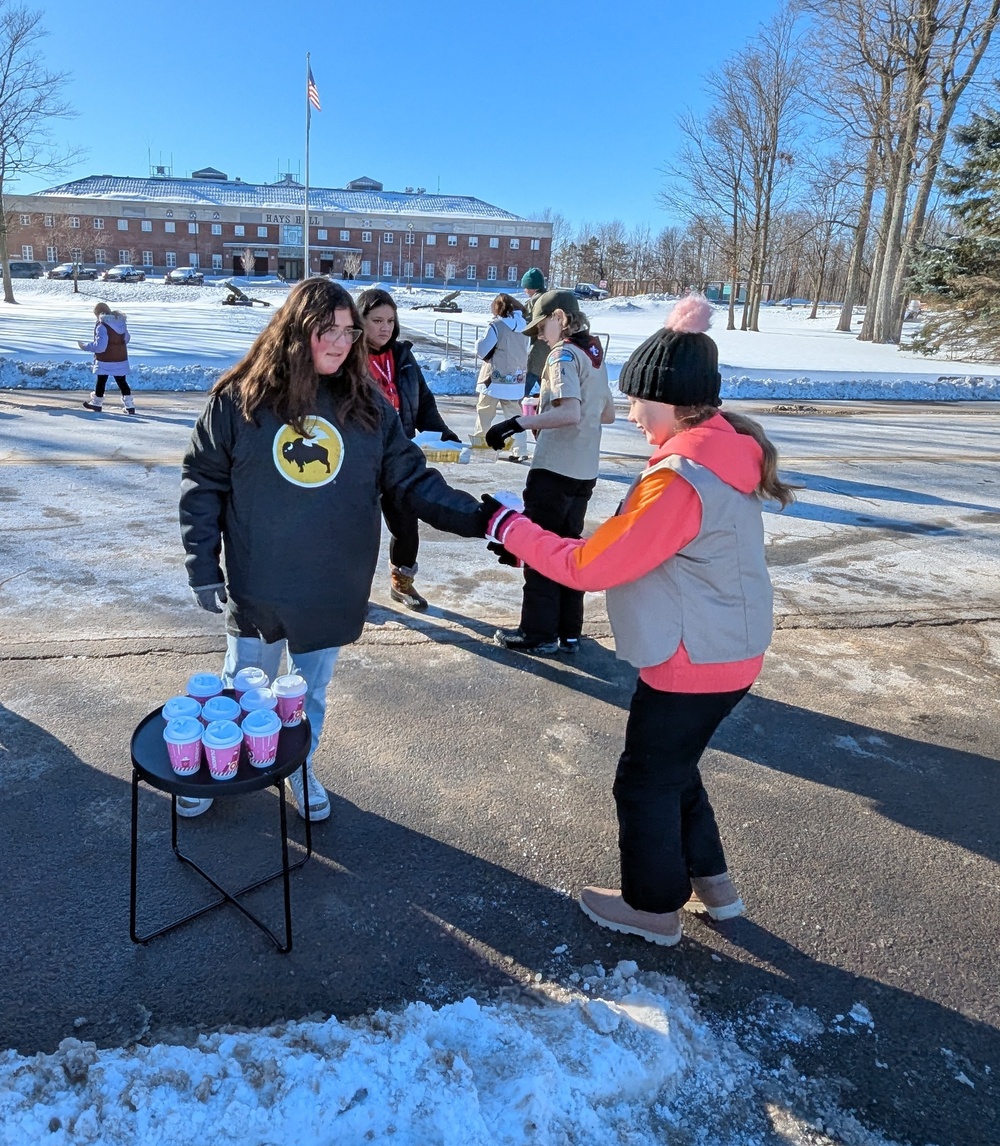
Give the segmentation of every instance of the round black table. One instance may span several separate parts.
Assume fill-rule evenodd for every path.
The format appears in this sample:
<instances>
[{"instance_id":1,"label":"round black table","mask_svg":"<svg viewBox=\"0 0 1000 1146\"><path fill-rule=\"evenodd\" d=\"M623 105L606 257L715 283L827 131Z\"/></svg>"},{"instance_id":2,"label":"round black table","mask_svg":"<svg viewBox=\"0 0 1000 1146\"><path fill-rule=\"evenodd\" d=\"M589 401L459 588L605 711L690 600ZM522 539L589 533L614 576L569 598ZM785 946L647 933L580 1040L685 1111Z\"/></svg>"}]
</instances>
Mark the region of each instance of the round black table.
<instances>
[{"instance_id":1,"label":"round black table","mask_svg":"<svg viewBox=\"0 0 1000 1146\"><path fill-rule=\"evenodd\" d=\"M281 954L292 949L292 931L289 874L305 864L312 854L306 764L311 735L307 719L294 727L281 729L275 764L262 770L250 765L245 742L242 746L237 775L229 780L214 780L204 760L198 772L191 776L179 776L171 767L163 735L165 726L161 706L142 719L133 732L130 745L132 776L130 935L133 943L144 944L228 902L236 907L271 939ZM178 845L176 797L223 799L261 789L273 785L278 791L283 866L268 875L236 891L227 891L190 857L182 853ZM177 858L198 872L219 894L218 899L144 935L139 935L136 928L138 869L138 820L139 786L142 781L171 796L171 846ZM297 768L301 768L304 793L306 854L293 864L289 864L286 803L284 780ZM283 878L285 933L284 942L239 900L244 895L278 878Z\"/></svg>"}]
</instances>

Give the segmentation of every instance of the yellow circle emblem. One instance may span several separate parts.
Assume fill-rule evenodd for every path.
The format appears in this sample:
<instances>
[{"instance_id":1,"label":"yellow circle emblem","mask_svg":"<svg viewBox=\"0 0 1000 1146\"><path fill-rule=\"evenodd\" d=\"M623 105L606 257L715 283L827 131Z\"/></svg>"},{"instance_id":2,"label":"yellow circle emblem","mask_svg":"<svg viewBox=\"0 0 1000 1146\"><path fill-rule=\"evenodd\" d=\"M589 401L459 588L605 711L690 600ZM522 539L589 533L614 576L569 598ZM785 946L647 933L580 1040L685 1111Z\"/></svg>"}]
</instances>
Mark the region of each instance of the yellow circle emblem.
<instances>
[{"instance_id":1,"label":"yellow circle emblem","mask_svg":"<svg viewBox=\"0 0 1000 1146\"><path fill-rule=\"evenodd\" d=\"M324 486L335 479L341 467L344 453L344 443L339 430L327 420L319 417L310 417L305 420L306 434L301 434L288 424L281 427L274 439L273 456L276 467L285 479L294 484L309 487Z\"/></svg>"}]
</instances>

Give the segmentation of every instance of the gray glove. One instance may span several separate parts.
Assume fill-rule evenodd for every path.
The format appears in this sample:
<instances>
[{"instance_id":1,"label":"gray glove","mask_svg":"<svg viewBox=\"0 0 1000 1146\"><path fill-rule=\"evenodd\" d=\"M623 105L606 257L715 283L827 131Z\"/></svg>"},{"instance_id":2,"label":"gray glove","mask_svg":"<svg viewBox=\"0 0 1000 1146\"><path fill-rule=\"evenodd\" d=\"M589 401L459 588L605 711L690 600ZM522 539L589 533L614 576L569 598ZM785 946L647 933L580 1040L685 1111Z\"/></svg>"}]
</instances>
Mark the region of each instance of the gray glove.
<instances>
[{"instance_id":1,"label":"gray glove","mask_svg":"<svg viewBox=\"0 0 1000 1146\"><path fill-rule=\"evenodd\" d=\"M225 605L228 600L224 585L220 583L202 587L192 587L191 590L200 608L212 613L218 614L223 612L221 605Z\"/></svg>"}]
</instances>

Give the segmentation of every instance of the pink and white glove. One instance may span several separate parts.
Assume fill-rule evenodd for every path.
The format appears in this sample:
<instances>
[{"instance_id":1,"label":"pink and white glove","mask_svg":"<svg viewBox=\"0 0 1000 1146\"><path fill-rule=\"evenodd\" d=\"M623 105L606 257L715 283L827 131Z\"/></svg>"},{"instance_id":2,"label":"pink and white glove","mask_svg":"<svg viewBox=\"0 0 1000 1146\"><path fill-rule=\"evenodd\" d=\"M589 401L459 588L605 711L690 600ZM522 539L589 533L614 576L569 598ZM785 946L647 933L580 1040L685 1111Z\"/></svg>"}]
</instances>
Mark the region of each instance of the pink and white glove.
<instances>
[{"instance_id":1,"label":"pink and white glove","mask_svg":"<svg viewBox=\"0 0 1000 1146\"><path fill-rule=\"evenodd\" d=\"M505 536L513 524L524 517L522 500L515 494L508 491L499 491L494 495L483 495L481 499L487 520L485 535L488 539L503 545Z\"/></svg>"}]
</instances>

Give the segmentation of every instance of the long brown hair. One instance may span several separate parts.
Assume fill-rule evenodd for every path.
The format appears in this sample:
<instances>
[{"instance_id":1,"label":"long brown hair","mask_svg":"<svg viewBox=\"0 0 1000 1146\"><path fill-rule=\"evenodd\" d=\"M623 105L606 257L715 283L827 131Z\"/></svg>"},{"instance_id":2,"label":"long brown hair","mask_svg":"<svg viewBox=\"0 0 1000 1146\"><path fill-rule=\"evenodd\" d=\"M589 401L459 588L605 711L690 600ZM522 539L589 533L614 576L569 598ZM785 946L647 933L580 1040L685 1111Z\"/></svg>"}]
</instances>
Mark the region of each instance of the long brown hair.
<instances>
[{"instance_id":1,"label":"long brown hair","mask_svg":"<svg viewBox=\"0 0 1000 1146\"><path fill-rule=\"evenodd\" d=\"M264 406L302 435L308 432L305 421L315 410L320 378L312 363L311 334L320 335L335 325L335 310L350 310L352 326L363 330L361 318L350 294L338 284L322 277L299 282L240 362L223 373L211 393L230 393L241 414L250 422ZM371 431L379 422L378 405L367 369L367 356L363 337L352 344L344 364L332 380L339 418Z\"/></svg>"},{"instance_id":2,"label":"long brown hair","mask_svg":"<svg viewBox=\"0 0 1000 1146\"><path fill-rule=\"evenodd\" d=\"M757 491L762 498L779 502L783 510L795 500L794 490L798 488L782 481L778 475L778 451L767 437L760 423L744 415L722 410L713 405L699 405L686 407L674 406L675 421L682 430L690 429L708 420L716 414L721 414L738 433L750 436L760 445L763 453L762 476Z\"/></svg>"},{"instance_id":3,"label":"long brown hair","mask_svg":"<svg viewBox=\"0 0 1000 1146\"><path fill-rule=\"evenodd\" d=\"M390 293L381 288L367 288L358 295L357 306L359 313L363 319L367 317L371 311L382 305L387 305L392 308L394 321L393 330L388 342L378 349L383 352L399 340L400 328L396 301ZM361 340L366 343L366 337Z\"/></svg>"},{"instance_id":4,"label":"long brown hair","mask_svg":"<svg viewBox=\"0 0 1000 1146\"><path fill-rule=\"evenodd\" d=\"M517 312L524 313L524 307L519 301L512 296L506 293L499 293L493 301L491 308L493 315L501 318L510 317Z\"/></svg>"}]
</instances>

